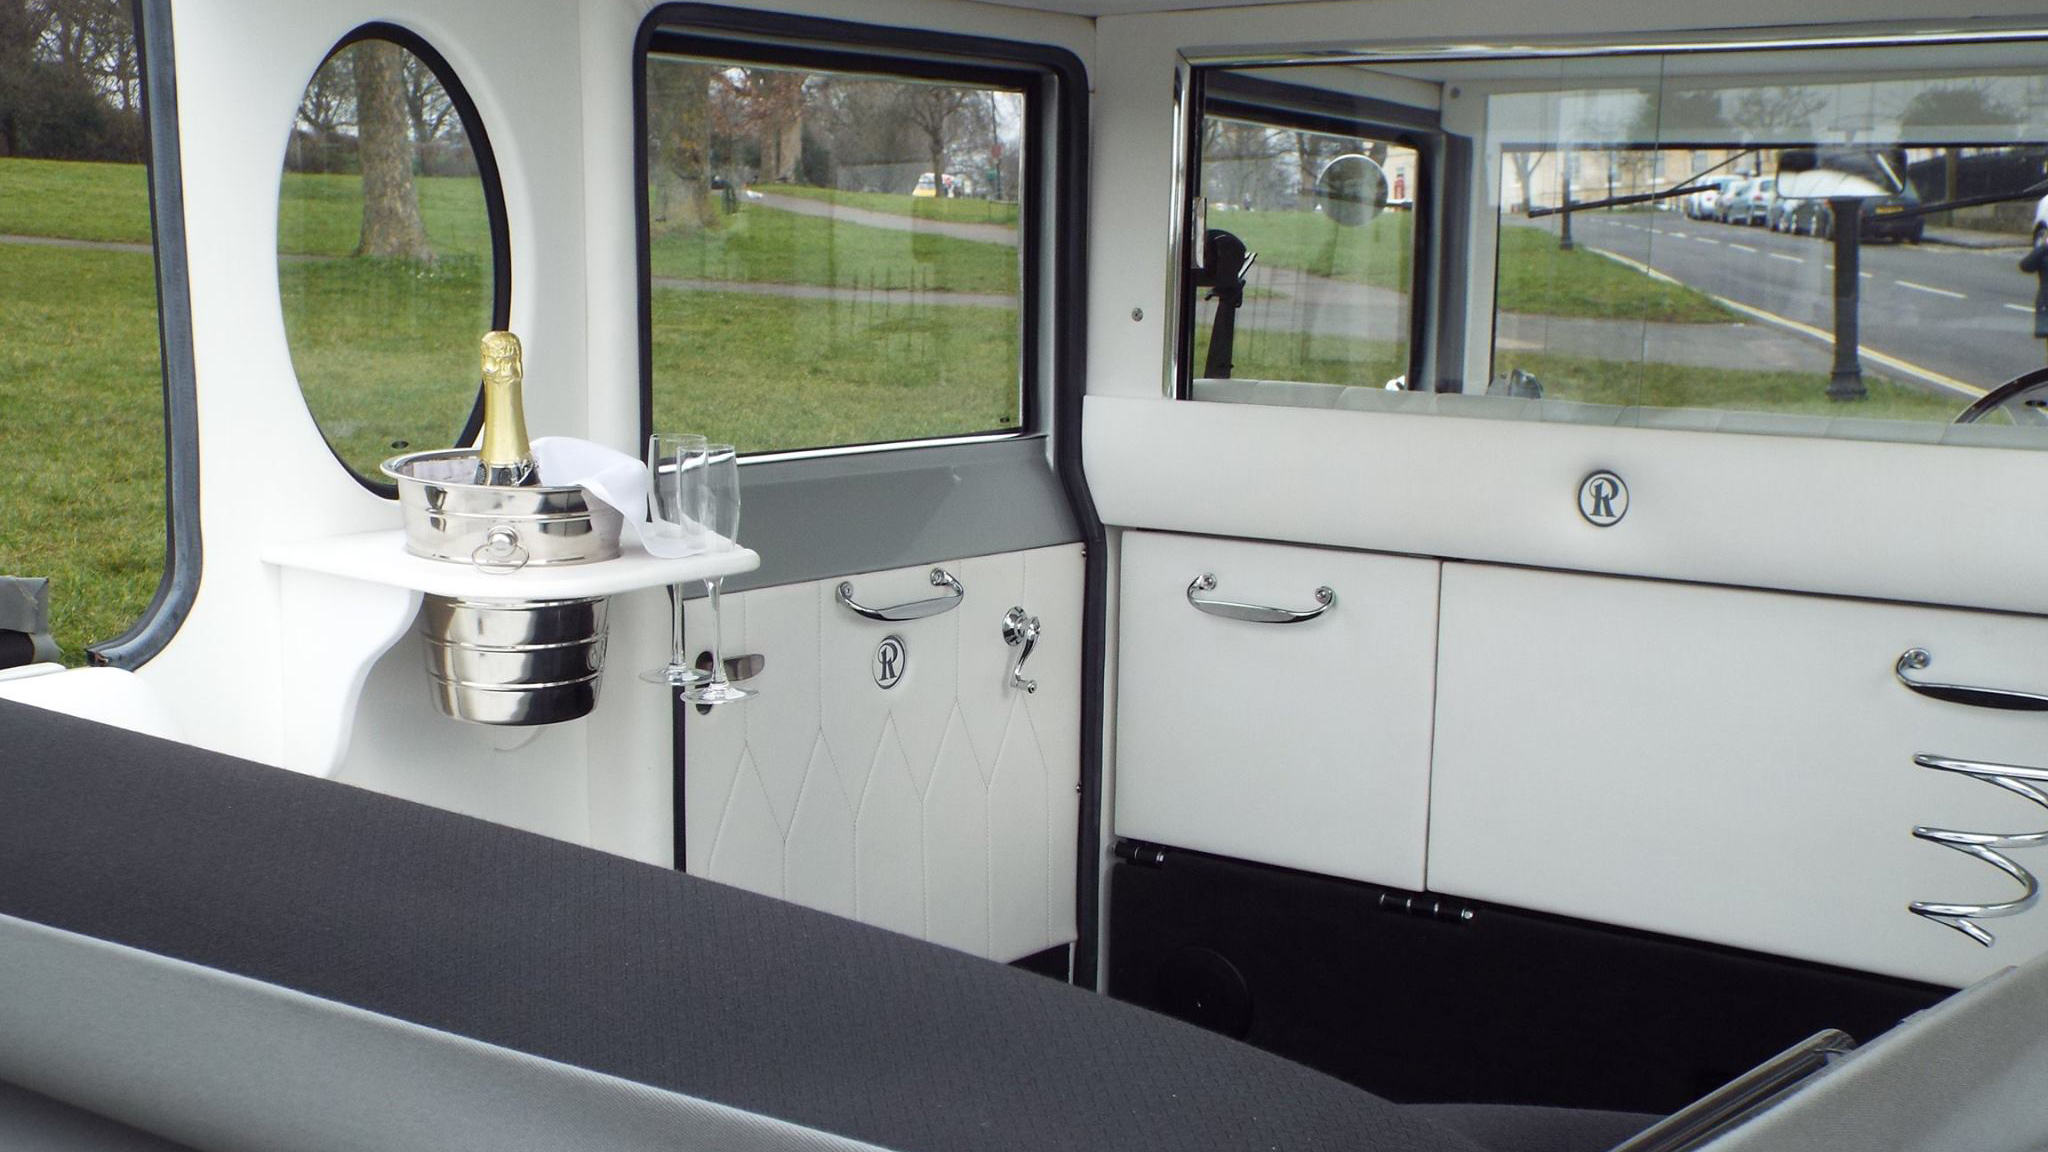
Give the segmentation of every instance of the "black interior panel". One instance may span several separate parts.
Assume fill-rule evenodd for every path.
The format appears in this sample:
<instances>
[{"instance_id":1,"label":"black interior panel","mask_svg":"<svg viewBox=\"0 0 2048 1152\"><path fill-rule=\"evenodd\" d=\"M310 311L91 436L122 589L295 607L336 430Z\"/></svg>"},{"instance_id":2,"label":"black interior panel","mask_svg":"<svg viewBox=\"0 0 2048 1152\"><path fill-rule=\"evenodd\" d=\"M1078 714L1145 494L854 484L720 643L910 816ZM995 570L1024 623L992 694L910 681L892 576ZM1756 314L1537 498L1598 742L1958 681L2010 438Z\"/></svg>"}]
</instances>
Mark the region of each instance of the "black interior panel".
<instances>
[{"instance_id":1,"label":"black interior panel","mask_svg":"<svg viewBox=\"0 0 2048 1152\"><path fill-rule=\"evenodd\" d=\"M1540 1104L1649 1112L1670 1112L1825 1026L1838 1027L1864 1042L1952 991L1944 988L1433 895L1421 895L1171 849L1115 865L1111 893L1109 993L1246 1040L1395 1100Z\"/></svg>"}]
</instances>

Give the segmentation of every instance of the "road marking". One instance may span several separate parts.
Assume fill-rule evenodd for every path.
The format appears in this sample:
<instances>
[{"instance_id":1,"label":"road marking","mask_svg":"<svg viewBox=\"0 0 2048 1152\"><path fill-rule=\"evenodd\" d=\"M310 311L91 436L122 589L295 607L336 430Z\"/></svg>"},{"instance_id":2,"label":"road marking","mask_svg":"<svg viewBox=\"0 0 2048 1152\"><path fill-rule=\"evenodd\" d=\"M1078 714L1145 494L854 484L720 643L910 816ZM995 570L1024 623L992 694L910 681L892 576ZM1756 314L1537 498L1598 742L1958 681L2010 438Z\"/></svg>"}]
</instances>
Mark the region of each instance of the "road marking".
<instances>
[{"instance_id":1,"label":"road marking","mask_svg":"<svg viewBox=\"0 0 2048 1152\"><path fill-rule=\"evenodd\" d=\"M1858 349L1863 358L1971 399L1986 396L1986 390L1871 348L1866 345ZM1783 327L1833 347L1833 334L1820 329L1716 294L1701 292L1711 299L1735 311ZM1590 248L1594 252L1666 283L1677 284L1681 282L1638 261L1598 248Z\"/></svg>"},{"instance_id":2,"label":"road marking","mask_svg":"<svg viewBox=\"0 0 2048 1152\"><path fill-rule=\"evenodd\" d=\"M2004 303L2002 307L2011 310L2023 313L2031 314L2035 312L2035 308L2009 303Z\"/></svg>"},{"instance_id":3,"label":"road marking","mask_svg":"<svg viewBox=\"0 0 2048 1152\"><path fill-rule=\"evenodd\" d=\"M1805 263L1804 258L1780 253L1768 253L1769 258L1801 264Z\"/></svg>"},{"instance_id":4,"label":"road marking","mask_svg":"<svg viewBox=\"0 0 2048 1152\"><path fill-rule=\"evenodd\" d=\"M1908 289L1955 299L1967 299L1966 294L1904 280L1894 280L1895 285Z\"/></svg>"},{"instance_id":5,"label":"road marking","mask_svg":"<svg viewBox=\"0 0 2048 1152\"><path fill-rule=\"evenodd\" d=\"M1700 237L1694 237L1694 239L1701 243L1718 245L1720 241L1702 236Z\"/></svg>"},{"instance_id":6,"label":"road marking","mask_svg":"<svg viewBox=\"0 0 2048 1152\"><path fill-rule=\"evenodd\" d=\"M1665 234L1674 238L1681 239L1689 238L1687 234L1682 232L1672 231Z\"/></svg>"},{"instance_id":7,"label":"road marking","mask_svg":"<svg viewBox=\"0 0 2048 1152\"><path fill-rule=\"evenodd\" d=\"M1734 249L1754 254L1759 251L1757 248L1734 242L1729 242L1729 246Z\"/></svg>"}]
</instances>

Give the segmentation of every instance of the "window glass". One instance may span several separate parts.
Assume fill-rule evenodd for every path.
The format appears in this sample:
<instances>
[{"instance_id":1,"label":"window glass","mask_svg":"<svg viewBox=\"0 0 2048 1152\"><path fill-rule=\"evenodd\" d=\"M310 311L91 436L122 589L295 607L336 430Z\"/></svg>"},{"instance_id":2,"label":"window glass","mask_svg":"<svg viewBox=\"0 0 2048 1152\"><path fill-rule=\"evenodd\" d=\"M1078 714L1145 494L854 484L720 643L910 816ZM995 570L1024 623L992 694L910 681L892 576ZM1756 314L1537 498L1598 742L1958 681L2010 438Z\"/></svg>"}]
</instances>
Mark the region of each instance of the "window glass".
<instances>
[{"instance_id":1,"label":"window glass","mask_svg":"<svg viewBox=\"0 0 2048 1152\"><path fill-rule=\"evenodd\" d=\"M1467 227L1468 257L1438 271L1448 288L1468 287L1464 320L1428 316L1415 328L1448 349L1434 369L1437 398L1346 395L1350 406L1708 430L2048 447L2044 394L1978 405L1979 398L2044 363L2048 292L2033 247L2048 239L2048 85L2041 78L2048 44L2018 40L1998 43L1722 49L1544 57L1462 50L1457 58L1348 65L1350 83L1395 88L1442 107L1447 138L1470 142L1469 198L1444 208L1445 228ZM1363 359L1379 350L1368 323L1351 322L1323 345ZM1327 382L1319 367L1300 367L1284 381ZM1210 208L1210 227L1230 218Z\"/></svg>"},{"instance_id":2,"label":"window glass","mask_svg":"<svg viewBox=\"0 0 2048 1152\"><path fill-rule=\"evenodd\" d=\"M1339 388L1304 389L1283 383L1384 388L1390 381L1405 382L1412 356L1411 323L1416 244L1414 203L1419 171L1418 152L1405 142L1358 134L1335 134L1283 123L1212 115L1203 121L1199 169L1206 206L1205 267L1195 280L1191 395L1201 399L1289 402L1283 398L1306 391L1335 394Z\"/></svg>"},{"instance_id":3,"label":"window glass","mask_svg":"<svg viewBox=\"0 0 2048 1152\"><path fill-rule=\"evenodd\" d=\"M53 635L66 663L83 663L86 645L115 638L142 615L160 581L166 549L164 407L138 44L129 6L116 0L86 0L62 4L33 1L0 9L0 342L0 523L0 575L48 579Z\"/></svg>"},{"instance_id":4,"label":"window glass","mask_svg":"<svg viewBox=\"0 0 2048 1152\"><path fill-rule=\"evenodd\" d=\"M378 463L398 453L451 446L459 439L479 392L476 339L497 325L491 216L472 131L450 95L449 81L412 50L387 40L369 37L344 46L325 61L305 89L286 154L279 207L279 279L293 365L307 405L336 455L361 477L382 486Z\"/></svg>"},{"instance_id":5,"label":"window glass","mask_svg":"<svg viewBox=\"0 0 2048 1152\"><path fill-rule=\"evenodd\" d=\"M753 453L1015 430L1023 426L1021 260L1026 102L1022 91L958 83L779 67L656 54L647 59L646 109L653 411L656 427L699 431Z\"/></svg>"}]
</instances>

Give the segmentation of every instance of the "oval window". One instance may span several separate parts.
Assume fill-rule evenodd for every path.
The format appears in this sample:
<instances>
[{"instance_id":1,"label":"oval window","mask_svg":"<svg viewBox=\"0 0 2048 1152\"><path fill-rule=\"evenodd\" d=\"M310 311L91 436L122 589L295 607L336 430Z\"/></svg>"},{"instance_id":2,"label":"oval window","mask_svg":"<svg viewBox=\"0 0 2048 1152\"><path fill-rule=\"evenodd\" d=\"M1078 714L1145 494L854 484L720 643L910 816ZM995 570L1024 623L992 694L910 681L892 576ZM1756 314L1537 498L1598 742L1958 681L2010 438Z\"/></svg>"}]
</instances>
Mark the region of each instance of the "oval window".
<instances>
[{"instance_id":1,"label":"oval window","mask_svg":"<svg viewBox=\"0 0 2048 1152\"><path fill-rule=\"evenodd\" d=\"M286 152L279 207L279 276L290 355L305 400L328 445L359 479L380 492L391 493L377 466L391 455L464 443L474 436L480 380L475 348L482 332L506 326L509 294L502 203L495 166L472 105L440 55L402 28L372 24L350 35L324 61L305 90Z\"/></svg>"}]
</instances>

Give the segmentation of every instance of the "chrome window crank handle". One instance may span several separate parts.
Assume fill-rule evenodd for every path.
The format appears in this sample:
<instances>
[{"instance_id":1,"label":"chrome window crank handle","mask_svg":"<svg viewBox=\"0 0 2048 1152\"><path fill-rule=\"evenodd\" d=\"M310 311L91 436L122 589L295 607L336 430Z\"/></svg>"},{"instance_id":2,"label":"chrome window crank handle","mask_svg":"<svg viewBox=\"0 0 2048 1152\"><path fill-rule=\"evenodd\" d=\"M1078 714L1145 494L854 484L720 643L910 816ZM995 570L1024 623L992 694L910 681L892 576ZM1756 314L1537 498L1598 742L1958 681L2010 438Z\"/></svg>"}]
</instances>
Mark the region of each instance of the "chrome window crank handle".
<instances>
[{"instance_id":1,"label":"chrome window crank handle","mask_svg":"<svg viewBox=\"0 0 2048 1152\"><path fill-rule=\"evenodd\" d=\"M1037 685L1035 679L1027 679L1022 675L1024 666L1030 657L1040 633L1041 624L1037 617L1028 615L1023 606L1015 606L1008 610L1002 619L1003 636L1007 645L1023 648L1010 673L1010 687L1020 688L1028 694L1035 693Z\"/></svg>"}]
</instances>

